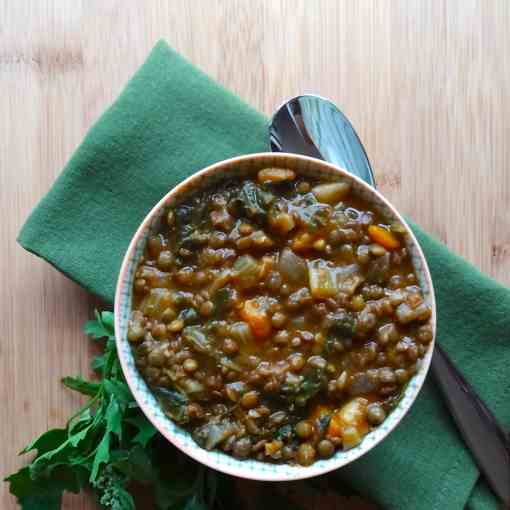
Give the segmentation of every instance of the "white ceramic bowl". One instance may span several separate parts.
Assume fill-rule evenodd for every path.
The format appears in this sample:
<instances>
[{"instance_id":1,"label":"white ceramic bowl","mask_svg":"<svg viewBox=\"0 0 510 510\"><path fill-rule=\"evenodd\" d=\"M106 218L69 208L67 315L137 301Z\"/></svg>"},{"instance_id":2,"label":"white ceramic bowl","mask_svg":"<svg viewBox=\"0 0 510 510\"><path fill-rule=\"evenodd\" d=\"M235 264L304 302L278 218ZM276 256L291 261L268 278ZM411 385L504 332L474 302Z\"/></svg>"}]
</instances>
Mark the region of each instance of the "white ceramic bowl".
<instances>
[{"instance_id":1,"label":"white ceramic bowl","mask_svg":"<svg viewBox=\"0 0 510 510\"><path fill-rule=\"evenodd\" d=\"M266 463L251 459L239 460L219 451L207 451L194 442L189 433L166 417L135 366L131 348L126 336L131 307L132 289L134 274L149 234L159 226L165 206L179 203L194 193L230 176L252 176L260 169L268 166L291 168L299 174L334 180L340 178L352 181L353 193L360 195L391 221L398 219L408 230L407 245L426 301L432 308L431 321L435 338L436 322L435 298L429 270L420 246L405 221L396 210L382 195L362 181L340 168L316 159L289 154L260 153L226 160L207 167L188 178L165 195L146 217L134 235L123 261L118 280L115 299L115 325L117 349L126 380L138 404L148 418L165 437L186 454L205 465L228 474L253 480L278 481L302 479L319 475L342 467L360 457L381 442L400 422L415 400L423 384L430 365L434 342L431 343L418 371L409 382L399 403L380 426L365 436L362 442L354 448L346 451L339 451L330 459L317 461L308 467Z\"/></svg>"}]
</instances>

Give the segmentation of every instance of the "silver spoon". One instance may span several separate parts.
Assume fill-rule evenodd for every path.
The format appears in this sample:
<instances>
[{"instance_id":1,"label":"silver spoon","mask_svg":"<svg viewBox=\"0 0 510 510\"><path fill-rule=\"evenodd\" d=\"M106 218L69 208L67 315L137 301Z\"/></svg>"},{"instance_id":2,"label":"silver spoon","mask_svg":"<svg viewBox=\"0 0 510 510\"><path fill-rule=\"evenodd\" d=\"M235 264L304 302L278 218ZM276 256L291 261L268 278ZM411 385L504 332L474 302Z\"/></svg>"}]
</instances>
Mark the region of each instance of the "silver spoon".
<instances>
[{"instance_id":1,"label":"silver spoon","mask_svg":"<svg viewBox=\"0 0 510 510\"><path fill-rule=\"evenodd\" d=\"M281 105L272 117L269 129L271 148L273 152L296 153L313 157L333 163L347 170L375 187L374 175L365 150L360 140L346 116L331 101L316 95L302 95L293 98ZM510 508L510 441L492 413L459 371L437 342L431 364L433 373L459 430L479 467L494 491L506 507Z\"/></svg>"}]
</instances>

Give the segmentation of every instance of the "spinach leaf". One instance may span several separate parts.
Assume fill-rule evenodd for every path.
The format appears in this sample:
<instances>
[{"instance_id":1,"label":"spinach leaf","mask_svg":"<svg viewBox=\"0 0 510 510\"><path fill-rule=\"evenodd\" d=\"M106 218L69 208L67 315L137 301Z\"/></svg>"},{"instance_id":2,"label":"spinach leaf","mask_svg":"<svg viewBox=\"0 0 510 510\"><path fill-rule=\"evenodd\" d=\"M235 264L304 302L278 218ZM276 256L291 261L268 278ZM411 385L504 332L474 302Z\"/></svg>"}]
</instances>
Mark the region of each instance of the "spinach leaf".
<instances>
[{"instance_id":1,"label":"spinach leaf","mask_svg":"<svg viewBox=\"0 0 510 510\"><path fill-rule=\"evenodd\" d=\"M183 329L182 333L182 337L184 341L190 345L194 350L200 353L204 354L213 355L213 345L210 336L205 333L203 328L199 326L188 326Z\"/></svg>"},{"instance_id":2,"label":"spinach leaf","mask_svg":"<svg viewBox=\"0 0 510 510\"><path fill-rule=\"evenodd\" d=\"M189 422L189 417L187 413L187 405L189 401L186 395L177 391L155 386L152 390L156 396L165 413L178 423L183 424Z\"/></svg>"},{"instance_id":3,"label":"spinach leaf","mask_svg":"<svg viewBox=\"0 0 510 510\"><path fill-rule=\"evenodd\" d=\"M192 205L179 205L175 210L176 225L179 229L184 227L186 225L190 225L192 221L193 213L193 209Z\"/></svg>"},{"instance_id":4,"label":"spinach leaf","mask_svg":"<svg viewBox=\"0 0 510 510\"><path fill-rule=\"evenodd\" d=\"M266 218L269 207L275 199L274 195L267 191L263 190L253 182L247 181L242 187L238 194L230 202L229 207L235 211L239 217L239 215L243 215L258 222L264 222Z\"/></svg>"},{"instance_id":5,"label":"spinach leaf","mask_svg":"<svg viewBox=\"0 0 510 510\"><path fill-rule=\"evenodd\" d=\"M283 398L291 405L295 405L299 407L305 407L308 401L320 392L326 385L325 370L317 368L308 370L293 384L286 383L282 386Z\"/></svg>"},{"instance_id":6,"label":"spinach leaf","mask_svg":"<svg viewBox=\"0 0 510 510\"><path fill-rule=\"evenodd\" d=\"M307 193L307 194L296 199L291 202L292 209L296 214L301 225L310 231L315 231L325 226L329 220L332 213L332 209L329 205L318 202L314 195L311 193Z\"/></svg>"},{"instance_id":7,"label":"spinach leaf","mask_svg":"<svg viewBox=\"0 0 510 510\"><path fill-rule=\"evenodd\" d=\"M329 414L322 414L317 421L319 432L322 434L324 434L328 427L331 420L331 415Z\"/></svg>"},{"instance_id":8,"label":"spinach leaf","mask_svg":"<svg viewBox=\"0 0 510 510\"><path fill-rule=\"evenodd\" d=\"M322 371L318 370L314 370L310 375L306 376L300 388L298 397L299 401L299 405L305 405L307 401L316 395L321 389L323 385L322 375Z\"/></svg>"},{"instance_id":9,"label":"spinach leaf","mask_svg":"<svg viewBox=\"0 0 510 510\"><path fill-rule=\"evenodd\" d=\"M207 450L211 450L237 432L237 428L229 419L224 419L220 421L206 423L193 431L193 437L198 444Z\"/></svg>"},{"instance_id":10,"label":"spinach leaf","mask_svg":"<svg viewBox=\"0 0 510 510\"><path fill-rule=\"evenodd\" d=\"M281 440L285 442L289 442L293 439L294 435L294 431L292 426L289 424L285 424L278 429L275 435L275 438Z\"/></svg>"},{"instance_id":11,"label":"spinach leaf","mask_svg":"<svg viewBox=\"0 0 510 510\"><path fill-rule=\"evenodd\" d=\"M327 320L330 325L330 332L335 335L349 338L353 336L355 332L355 320L353 314L344 310L341 310L333 314L328 314Z\"/></svg>"},{"instance_id":12,"label":"spinach leaf","mask_svg":"<svg viewBox=\"0 0 510 510\"><path fill-rule=\"evenodd\" d=\"M183 321L186 326L196 324L201 321L198 314L194 308L186 308L179 313L178 318L178 319L183 320Z\"/></svg>"},{"instance_id":13,"label":"spinach leaf","mask_svg":"<svg viewBox=\"0 0 510 510\"><path fill-rule=\"evenodd\" d=\"M196 228L189 229L189 233L180 240L179 246L187 248L195 248L205 244L208 242L208 235L196 229Z\"/></svg>"},{"instance_id":14,"label":"spinach leaf","mask_svg":"<svg viewBox=\"0 0 510 510\"><path fill-rule=\"evenodd\" d=\"M213 295L212 299L214 306L214 313L216 317L222 317L226 312L232 308L235 296L235 292L232 288L227 286L219 289Z\"/></svg>"}]
</instances>

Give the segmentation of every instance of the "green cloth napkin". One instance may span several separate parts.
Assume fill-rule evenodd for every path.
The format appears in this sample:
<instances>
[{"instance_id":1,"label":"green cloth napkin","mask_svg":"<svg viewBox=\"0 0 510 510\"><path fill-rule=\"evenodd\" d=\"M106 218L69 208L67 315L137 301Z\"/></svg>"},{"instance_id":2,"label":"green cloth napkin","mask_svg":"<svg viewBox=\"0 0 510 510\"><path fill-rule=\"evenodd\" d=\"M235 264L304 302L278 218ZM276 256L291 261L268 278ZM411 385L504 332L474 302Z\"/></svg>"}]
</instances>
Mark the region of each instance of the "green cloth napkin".
<instances>
[{"instance_id":1,"label":"green cloth napkin","mask_svg":"<svg viewBox=\"0 0 510 510\"><path fill-rule=\"evenodd\" d=\"M145 215L163 195L185 177L214 162L237 155L268 150L267 119L213 81L169 48L165 42L159 42L142 67L130 81L118 99L94 125L53 186L35 209L21 231L19 241L23 247L43 258L85 288L111 303L121 260L131 237ZM467 503L472 510L496 508L494 497L478 480L479 472L459 436L433 380L429 378L416 403L400 425L385 441L361 459L334 474L365 496L392 510L462 509ZM510 291L486 277L418 228L414 227L428 260L436 289L438 306L438 339L503 423L510 424Z\"/></svg>"}]
</instances>

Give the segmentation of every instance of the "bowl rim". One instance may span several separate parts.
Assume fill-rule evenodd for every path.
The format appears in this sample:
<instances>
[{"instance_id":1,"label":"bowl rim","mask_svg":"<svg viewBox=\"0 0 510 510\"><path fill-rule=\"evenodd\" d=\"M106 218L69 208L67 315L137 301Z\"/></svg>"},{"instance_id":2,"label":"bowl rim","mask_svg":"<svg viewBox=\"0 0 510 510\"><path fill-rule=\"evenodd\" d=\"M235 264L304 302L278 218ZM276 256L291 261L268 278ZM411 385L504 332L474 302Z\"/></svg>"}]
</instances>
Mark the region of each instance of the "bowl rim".
<instances>
[{"instance_id":1,"label":"bowl rim","mask_svg":"<svg viewBox=\"0 0 510 510\"><path fill-rule=\"evenodd\" d=\"M305 479L328 473L351 463L367 453L383 441L400 423L414 403L422 388L429 370L436 339L437 319L435 293L429 268L421 247L416 237L407 222L393 205L377 190L358 177L337 165L303 155L288 153L261 152L229 158L210 165L194 173L179 183L162 197L149 211L133 235L123 258L116 286L114 309L115 340L119 359L125 379L138 405L146 417L163 436L184 453L198 462L211 468L236 477L261 481L288 481ZM400 416L366 447L361 449L348 459L327 459L327 465L320 470L307 468L296 470L295 474L283 474L252 470L238 471L234 466L219 463L210 454L215 452L209 452L195 443L191 449L182 444L158 421L150 410L150 406L143 399L129 373L127 360L121 347L120 328L121 322L120 304L126 274L132 261L139 239L151 225L154 218L173 196L177 196L188 189L195 181L199 181L203 176L220 172L230 166L252 160L266 159L264 158L280 159L284 162L291 159L326 168L343 177L353 180L384 204L399 221L403 224L421 262L420 271L428 286L430 305L432 309L431 320L433 335L427 353L414 377L420 376L412 394L408 398L407 405L400 410Z\"/></svg>"}]
</instances>

